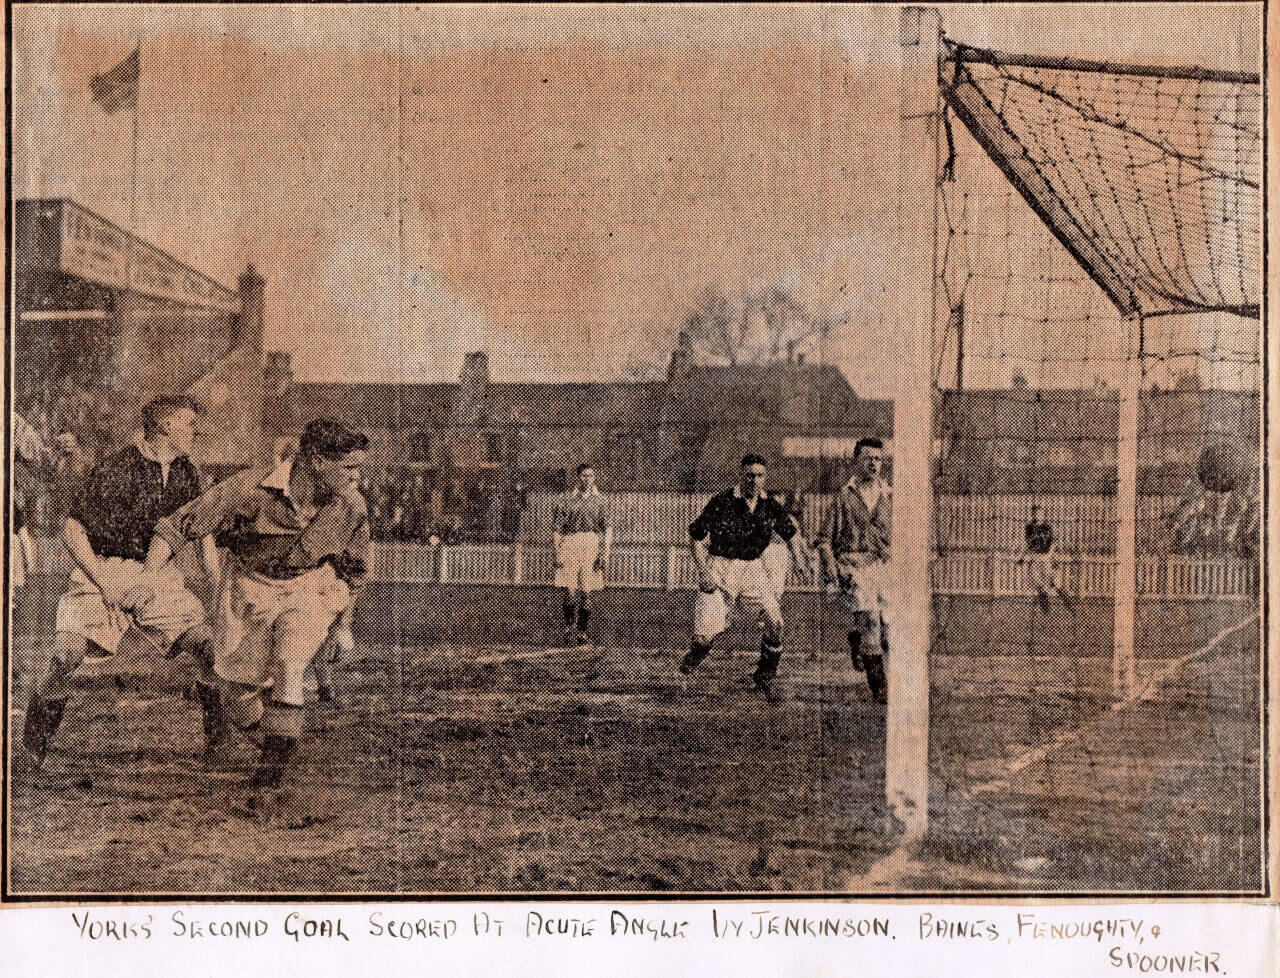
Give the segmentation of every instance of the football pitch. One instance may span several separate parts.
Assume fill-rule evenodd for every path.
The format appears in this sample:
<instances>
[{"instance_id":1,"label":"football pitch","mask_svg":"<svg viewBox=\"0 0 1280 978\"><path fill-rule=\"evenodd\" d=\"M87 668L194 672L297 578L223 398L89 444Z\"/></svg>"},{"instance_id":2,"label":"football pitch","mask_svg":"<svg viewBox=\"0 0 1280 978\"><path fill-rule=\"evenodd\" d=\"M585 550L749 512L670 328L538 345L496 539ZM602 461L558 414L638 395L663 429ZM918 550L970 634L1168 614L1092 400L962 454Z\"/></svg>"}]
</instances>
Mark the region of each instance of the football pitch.
<instances>
[{"instance_id":1,"label":"football pitch","mask_svg":"<svg viewBox=\"0 0 1280 978\"><path fill-rule=\"evenodd\" d=\"M1211 617L1149 609L1163 656L1148 663L1152 695L1111 710L1110 658L1082 645L1085 625L1105 618L1106 601L1035 625L1030 599L937 602L940 637L932 657L931 834L919 858L887 880L879 868L897 844L884 802L885 713L850 666L843 633L810 594L788 598L789 646L779 674L780 704L768 705L750 686L759 634L752 621L740 622L692 677L678 675L693 596L687 593L612 589L599 600L593 646L560 649L558 593L549 588L373 585L357 617L357 653L337 668L338 705L309 703L307 740L283 792L264 808L251 807L242 785L256 752L239 742L212 766L199 760L199 708L183 698L187 665L140 658L86 670L42 772L24 770L19 731L39 642L51 623L51 598L20 600L12 648L9 888L16 894L607 892L1243 890L1260 885L1257 629L1239 628L1200 656L1194 651L1243 615L1224 606ZM1187 658L1162 678L1165 662Z\"/></svg>"}]
</instances>

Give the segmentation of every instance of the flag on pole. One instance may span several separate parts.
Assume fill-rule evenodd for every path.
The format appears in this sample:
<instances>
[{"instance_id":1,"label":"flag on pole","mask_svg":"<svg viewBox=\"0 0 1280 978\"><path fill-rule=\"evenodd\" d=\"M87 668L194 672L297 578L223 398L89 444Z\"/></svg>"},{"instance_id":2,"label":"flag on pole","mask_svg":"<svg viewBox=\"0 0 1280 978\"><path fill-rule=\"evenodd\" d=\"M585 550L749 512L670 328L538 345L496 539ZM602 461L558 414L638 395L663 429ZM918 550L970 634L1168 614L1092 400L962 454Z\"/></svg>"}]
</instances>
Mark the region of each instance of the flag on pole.
<instances>
[{"instance_id":1,"label":"flag on pole","mask_svg":"<svg viewBox=\"0 0 1280 978\"><path fill-rule=\"evenodd\" d=\"M134 109L137 104L140 69L140 48L136 48L129 56L104 73L94 76L90 82L90 92L93 99L109 114L113 114L121 110Z\"/></svg>"}]
</instances>

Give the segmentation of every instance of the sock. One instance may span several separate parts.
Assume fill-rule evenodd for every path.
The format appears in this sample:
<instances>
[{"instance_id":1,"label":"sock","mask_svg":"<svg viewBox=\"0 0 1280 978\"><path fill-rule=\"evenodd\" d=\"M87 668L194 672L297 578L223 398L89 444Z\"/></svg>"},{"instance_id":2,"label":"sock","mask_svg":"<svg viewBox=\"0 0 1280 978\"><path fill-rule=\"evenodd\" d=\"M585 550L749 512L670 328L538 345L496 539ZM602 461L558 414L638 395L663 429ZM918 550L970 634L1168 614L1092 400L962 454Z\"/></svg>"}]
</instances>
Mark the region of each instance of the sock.
<instances>
[{"instance_id":1,"label":"sock","mask_svg":"<svg viewBox=\"0 0 1280 978\"><path fill-rule=\"evenodd\" d=\"M712 647L712 642L701 642L694 638L687 654L681 664L680 669L682 673L688 674L702 661L709 655Z\"/></svg>"}]
</instances>

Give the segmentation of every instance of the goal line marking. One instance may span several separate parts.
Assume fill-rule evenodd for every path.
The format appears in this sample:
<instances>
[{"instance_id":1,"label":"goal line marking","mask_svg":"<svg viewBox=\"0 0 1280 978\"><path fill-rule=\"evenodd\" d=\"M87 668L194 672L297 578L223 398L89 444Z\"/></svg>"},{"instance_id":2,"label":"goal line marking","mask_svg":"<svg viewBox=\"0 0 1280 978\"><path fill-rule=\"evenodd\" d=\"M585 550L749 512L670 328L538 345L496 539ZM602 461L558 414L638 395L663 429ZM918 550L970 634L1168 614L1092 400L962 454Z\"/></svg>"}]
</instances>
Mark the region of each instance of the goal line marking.
<instances>
[{"instance_id":1,"label":"goal line marking","mask_svg":"<svg viewBox=\"0 0 1280 978\"><path fill-rule=\"evenodd\" d=\"M1138 702L1150 699L1161 685L1192 661L1211 652L1233 634L1258 624L1261 613L1255 613L1243 621L1223 629L1203 646L1169 662L1165 667L1152 675L1146 682L1123 699L1109 705L1102 714L1078 727L1061 733L1043 745L1023 754L1008 764L1001 776L969 789L964 793L971 796L1008 788L1008 779L1030 766L1041 761L1059 748L1079 739L1089 730L1095 727L1108 717L1128 708Z\"/></svg>"}]
</instances>

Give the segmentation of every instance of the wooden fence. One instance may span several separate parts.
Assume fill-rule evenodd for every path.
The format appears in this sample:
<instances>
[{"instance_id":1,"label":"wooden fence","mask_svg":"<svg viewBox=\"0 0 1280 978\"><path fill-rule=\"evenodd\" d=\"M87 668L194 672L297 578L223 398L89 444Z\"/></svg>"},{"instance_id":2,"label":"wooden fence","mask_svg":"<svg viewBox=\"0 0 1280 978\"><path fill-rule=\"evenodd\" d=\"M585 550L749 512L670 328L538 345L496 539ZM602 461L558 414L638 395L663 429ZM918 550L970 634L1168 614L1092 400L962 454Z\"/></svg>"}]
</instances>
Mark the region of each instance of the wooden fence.
<instances>
[{"instance_id":1,"label":"wooden fence","mask_svg":"<svg viewBox=\"0 0 1280 978\"><path fill-rule=\"evenodd\" d=\"M1109 554L1114 552L1116 525L1114 496L1086 495L1033 496L1025 495L939 496L935 518L935 539L939 550L1021 550L1032 503L1040 506L1042 515L1055 529L1059 552L1073 554ZM624 544L687 545L687 528L709 499L710 495L651 492L606 493L616 542ZM1167 550L1168 518L1181 502L1177 496L1144 496L1139 499L1137 518L1139 552L1157 553ZM534 493L520 522L519 539L534 543L549 540L555 493ZM801 495L803 528L810 536L822 526L832 496L825 494Z\"/></svg>"},{"instance_id":2,"label":"wooden fence","mask_svg":"<svg viewBox=\"0 0 1280 978\"><path fill-rule=\"evenodd\" d=\"M376 581L424 584L548 585L553 579L553 560L549 544L510 543L438 545L376 543L371 578ZM1236 559L1195 559L1176 556L1139 558L1137 592L1147 599L1231 599L1256 601L1259 596L1259 566L1254 562ZM935 558L932 571L935 593L945 595L993 596L1028 594L1027 567L1020 560L1020 551L953 551ZM614 548L606 582L613 587L690 590L698 583L688 546L652 544L621 544ZM1113 593L1115 566L1113 559L1101 556L1072 556L1058 560L1057 581L1066 593L1081 597L1108 597ZM45 574L66 576L70 558L56 539L36 538L41 566ZM790 581L789 589L809 592L819 587L814 582ZM810 551L811 566L816 567L816 556ZM193 564L190 553L184 553L183 560Z\"/></svg>"}]
</instances>

